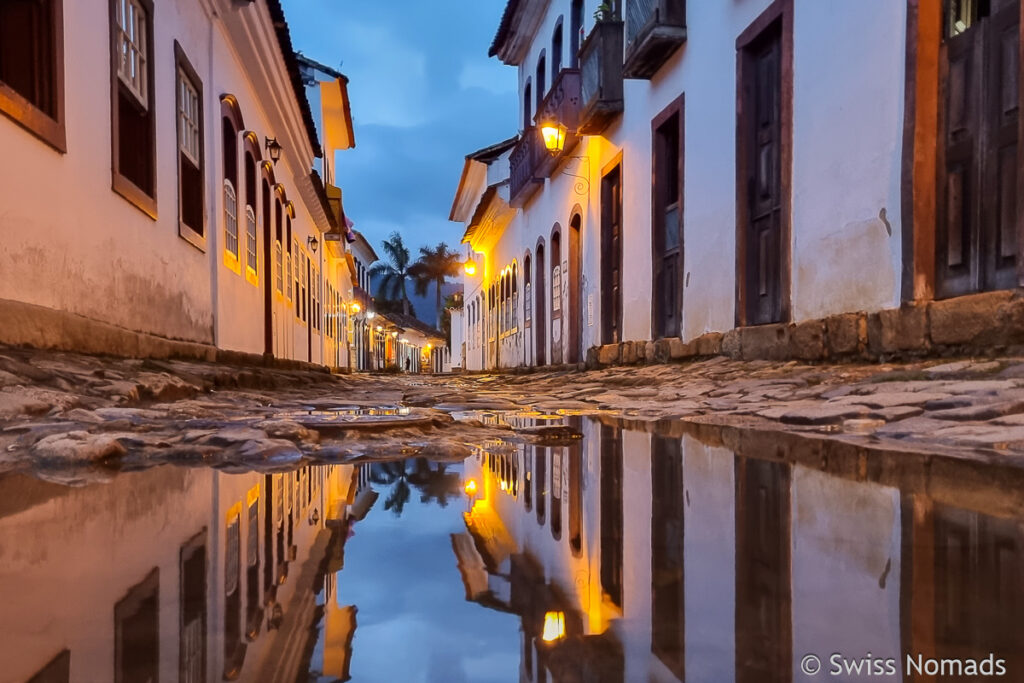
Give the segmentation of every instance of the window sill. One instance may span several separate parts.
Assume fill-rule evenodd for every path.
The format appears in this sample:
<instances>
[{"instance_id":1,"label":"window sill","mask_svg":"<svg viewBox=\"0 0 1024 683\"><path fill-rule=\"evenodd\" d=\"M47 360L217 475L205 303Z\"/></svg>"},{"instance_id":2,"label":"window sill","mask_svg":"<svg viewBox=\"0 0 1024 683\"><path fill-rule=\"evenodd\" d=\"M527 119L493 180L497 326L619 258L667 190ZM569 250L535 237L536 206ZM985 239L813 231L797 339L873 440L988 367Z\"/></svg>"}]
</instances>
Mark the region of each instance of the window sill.
<instances>
[{"instance_id":1,"label":"window sill","mask_svg":"<svg viewBox=\"0 0 1024 683\"><path fill-rule=\"evenodd\" d=\"M226 267L237 275L241 275L241 265L236 255L225 249L223 256L223 262Z\"/></svg>"},{"instance_id":2,"label":"window sill","mask_svg":"<svg viewBox=\"0 0 1024 683\"><path fill-rule=\"evenodd\" d=\"M154 221L158 220L157 205L156 199L148 195L132 182L122 175L114 171L112 178L112 190L141 211L150 217Z\"/></svg>"},{"instance_id":3,"label":"window sill","mask_svg":"<svg viewBox=\"0 0 1024 683\"><path fill-rule=\"evenodd\" d=\"M204 235L199 233L191 227L184 223L179 221L179 236L201 252L206 253L206 239Z\"/></svg>"},{"instance_id":4,"label":"window sill","mask_svg":"<svg viewBox=\"0 0 1024 683\"><path fill-rule=\"evenodd\" d=\"M55 120L45 113L4 83L0 82L0 111L40 140L62 154L67 152L65 127L62 120Z\"/></svg>"},{"instance_id":5,"label":"window sill","mask_svg":"<svg viewBox=\"0 0 1024 683\"><path fill-rule=\"evenodd\" d=\"M254 286L259 287L259 279L257 274L252 268L247 266L246 269L246 280Z\"/></svg>"}]
</instances>

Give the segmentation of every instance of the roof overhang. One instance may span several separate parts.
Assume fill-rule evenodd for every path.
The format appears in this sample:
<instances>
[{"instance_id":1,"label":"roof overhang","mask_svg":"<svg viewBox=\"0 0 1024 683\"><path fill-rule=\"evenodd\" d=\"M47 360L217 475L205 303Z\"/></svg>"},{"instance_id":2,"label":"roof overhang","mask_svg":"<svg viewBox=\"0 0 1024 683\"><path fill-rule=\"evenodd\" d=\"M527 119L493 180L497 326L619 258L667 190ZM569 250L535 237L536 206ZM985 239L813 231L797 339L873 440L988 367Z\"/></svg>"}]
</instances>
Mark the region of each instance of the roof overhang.
<instances>
[{"instance_id":1,"label":"roof overhang","mask_svg":"<svg viewBox=\"0 0 1024 683\"><path fill-rule=\"evenodd\" d=\"M327 155L337 151L356 147L350 103L346 81L340 78L331 81L321 81L320 85L323 114L324 144Z\"/></svg>"},{"instance_id":2,"label":"roof overhang","mask_svg":"<svg viewBox=\"0 0 1024 683\"><path fill-rule=\"evenodd\" d=\"M551 0L509 0L504 11L499 27L488 53L491 57L497 56L505 64L518 66L524 59L532 41L542 22Z\"/></svg>"},{"instance_id":3,"label":"roof overhang","mask_svg":"<svg viewBox=\"0 0 1024 683\"><path fill-rule=\"evenodd\" d=\"M507 184L507 180L488 187L479 200L462 240L462 244L469 244L474 251L485 252L498 240L516 215L516 209L510 206L502 191Z\"/></svg>"}]
</instances>

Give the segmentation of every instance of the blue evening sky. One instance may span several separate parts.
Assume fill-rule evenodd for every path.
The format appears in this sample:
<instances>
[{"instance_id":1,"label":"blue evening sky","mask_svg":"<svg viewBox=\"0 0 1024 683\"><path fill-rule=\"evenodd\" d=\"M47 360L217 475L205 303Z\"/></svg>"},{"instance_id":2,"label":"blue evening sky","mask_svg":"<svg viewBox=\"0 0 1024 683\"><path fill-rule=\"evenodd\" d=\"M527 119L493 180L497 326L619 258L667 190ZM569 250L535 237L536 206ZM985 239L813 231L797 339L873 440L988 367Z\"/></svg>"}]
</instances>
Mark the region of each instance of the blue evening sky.
<instances>
[{"instance_id":1,"label":"blue evening sky","mask_svg":"<svg viewBox=\"0 0 1024 683\"><path fill-rule=\"evenodd\" d=\"M348 75L357 148L338 153L337 178L343 190L346 212L375 248L393 231L400 230L415 258L418 246L446 241L450 247L458 246L463 228L447 219L466 154L514 135L517 129L516 71L486 56L505 4L504 0L444 0L436 3L417 0L282 0L296 50Z\"/></svg>"}]
</instances>

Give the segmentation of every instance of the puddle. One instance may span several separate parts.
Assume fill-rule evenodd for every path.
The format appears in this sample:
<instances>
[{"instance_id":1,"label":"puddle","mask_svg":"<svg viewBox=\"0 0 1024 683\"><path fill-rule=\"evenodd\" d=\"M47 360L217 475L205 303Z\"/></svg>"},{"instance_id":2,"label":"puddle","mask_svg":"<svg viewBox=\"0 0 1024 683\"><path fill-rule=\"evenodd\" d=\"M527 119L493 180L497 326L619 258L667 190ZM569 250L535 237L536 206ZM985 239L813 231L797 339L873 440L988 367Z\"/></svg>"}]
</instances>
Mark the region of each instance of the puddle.
<instances>
[{"instance_id":1,"label":"puddle","mask_svg":"<svg viewBox=\"0 0 1024 683\"><path fill-rule=\"evenodd\" d=\"M952 459L783 434L694 426L676 422L626 424L569 416L465 410L459 417L519 428L565 426L583 435L565 446L494 442L458 464L416 459L368 464L312 466L270 474L168 466L117 474L102 482L74 488L13 473L0 482L0 683L33 681L413 681L757 682L860 680L854 673L830 674L834 667L882 666L878 680L913 680L908 674L944 660L1004 667L1007 680L1024 680L1024 484L1024 473L1014 460L982 457ZM331 420L403 418L396 408L334 407L305 410L304 417ZM822 668L815 678L801 672L815 657Z\"/></svg>"}]
</instances>

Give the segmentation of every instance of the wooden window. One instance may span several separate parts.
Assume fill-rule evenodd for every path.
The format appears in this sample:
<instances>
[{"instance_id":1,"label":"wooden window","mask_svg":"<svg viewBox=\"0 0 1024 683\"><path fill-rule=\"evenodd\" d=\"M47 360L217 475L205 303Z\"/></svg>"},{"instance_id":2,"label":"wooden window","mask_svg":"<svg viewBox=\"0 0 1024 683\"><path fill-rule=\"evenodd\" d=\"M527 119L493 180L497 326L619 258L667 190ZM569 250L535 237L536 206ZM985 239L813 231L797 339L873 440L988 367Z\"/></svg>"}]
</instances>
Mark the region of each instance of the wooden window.
<instances>
[{"instance_id":1,"label":"wooden window","mask_svg":"<svg viewBox=\"0 0 1024 683\"><path fill-rule=\"evenodd\" d=\"M300 252L297 240L293 240L291 249L292 279L294 288L295 306L295 313L296 317L301 319L301 305L300 282L300 267L299 256Z\"/></svg>"},{"instance_id":2,"label":"wooden window","mask_svg":"<svg viewBox=\"0 0 1024 683\"><path fill-rule=\"evenodd\" d=\"M291 215L286 218L286 231L284 243L286 266L285 270L286 288L286 297L290 302L293 297L293 260L289 245L292 245L292 236Z\"/></svg>"},{"instance_id":3,"label":"wooden window","mask_svg":"<svg viewBox=\"0 0 1024 683\"><path fill-rule=\"evenodd\" d=\"M278 294L283 294L284 286L284 272L282 243L283 233L283 214L281 201L279 197L275 202L274 212L275 228L275 233L276 237L274 246L275 266L275 288Z\"/></svg>"},{"instance_id":4,"label":"wooden window","mask_svg":"<svg viewBox=\"0 0 1024 683\"><path fill-rule=\"evenodd\" d=\"M237 265L239 257L238 210L237 191L238 184L237 146L237 131L230 117L224 116L222 120L222 142L224 177L225 251L234 260L232 265Z\"/></svg>"},{"instance_id":5,"label":"wooden window","mask_svg":"<svg viewBox=\"0 0 1024 683\"><path fill-rule=\"evenodd\" d=\"M528 78L524 89L523 102L523 122L522 126L524 131L532 126L532 109L533 105L532 96L532 84Z\"/></svg>"},{"instance_id":6,"label":"wooden window","mask_svg":"<svg viewBox=\"0 0 1024 683\"><path fill-rule=\"evenodd\" d=\"M231 681L238 676L245 650L242 644L241 617L242 602L240 585L241 581L241 563L240 559L241 547L240 525L241 503L237 503L227 512L224 555L224 612L222 641L224 649L224 678Z\"/></svg>"},{"instance_id":7,"label":"wooden window","mask_svg":"<svg viewBox=\"0 0 1024 683\"><path fill-rule=\"evenodd\" d=\"M4 0L0 5L0 111L60 152L66 152L64 112L63 0Z\"/></svg>"},{"instance_id":8,"label":"wooden window","mask_svg":"<svg viewBox=\"0 0 1024 683\"><path fill-rule=\"evenodd\" d=\"M255 211L253 205L246 205L246 243L247 247L246 256L246 266L247 272L254 278L258 278L257 259L257 223Z\"/></svg>"},{"instance_id":9,"label":"wooden window","mask_svg":"<svg viewBox=\"0 0 1024 683\"><path fill-rule=\"evenodd\" d=\"M204 161L203 92L202 82L178 43L175 41L177 126L178 144L179 226L179 235L202 249L205 245L204 181L205 167Z\"/></svg>"},{"instance_id":10,"label":"wooden window","mask_svg":"<svg viewBox=\"0 0 1024 683\"><path fill-rule=\"evenodd\" d=\"M200 683L206 680L207 644L207 586L206 577L207 563L206 532L203 531L183 546L180 552L179 667L179 682L184 683Z\"/></svg>"},{"instance_id":11,"label":"wooden window","mask_svg":"<svg viewBox=\"0 0 1024 683\"><path fill-rule=\"evenodd\" d=\"M570 62L572 68L579 68L579 51L584 38L584 0L572 0L571 17L571 30L570 43L571 47Z\"/></svg>"},{"instance_id":12,"label":"wooden window","mask_svg":"<svg viewBox=\"0 0 1024 683\"><path fill-rule=\"evenodd\" d=\"M562 68L564 47L563 40L563 19L559 16L554 30L552 40L551 65L551 76L552 84L557 79L558 75Z\"/></svg>"},{"instance_id":13,"label":"wooden window","mask_svg":"<svg viewBox=\"0 0 1024 683\"><path fill-rule=\"evenodd\" d=\"M567 481L568 527L569 543L573 555L578 556L582 553L583 500L582 459L583 455L581 446L572 446L567 449L567 473L565 473Z\"/></svg>"},{"instance_id":14,"label":"wooden window","mask_svg":"<svg viewBox=\"0 0 1024 683\"><path fill-rule=\"evenodd\" d=\"M246 554L246 637L252 641L259 634L262 622L261 595L259 577L259 485L250 490L247 496L247 531Z\"/></svg>"},{"instance_id":15,"label":"wooden window","mask_svg":"<svg viewBox=\"0 0 1024 683\"><path fill-rule=\"evenodd\" d=\"M539 114L546 92L546 57L544 51L542 50L538 59L535 78L536 92L536 109Z\"/></svg>"},{"instance_id":16,"label":"wooden window","mask_svg":"<svg viewBox=\"0 0 1024 683\"><path fill-rule=\"evenodd\" d=\"M523 451L524 473L523 490L524 494L523 498L524 508L528 513L532 510L533 495L532 464L534 458L533 453L534 447L529 445L523 445Z\"/></svg>"},{"instance_id":17,"label":"wooden window","mask_svg":"<svg viewBox=\"0 0 1024 683\"><path fill-rule=\"evenodd\" d=\"M543 525L546 518L546 508L547 484L546 477L548 448L537 447L535 450L535 466L534 470L536 474L535 488L536 508L536 517L538 524Z\"/></svg>"},{"instance_id":18,"label":"wooden window","mask_svg":"<svg viewBox=\"0 0 1024 683\"><path fill-rule=\"evenodd\" d=\"M112 155L112 188L155 220L157 213L156 188L155 118L153 78L154 66L150 51L153 41L152 0L111 0L111 24L112 30L111 55Z\"/></svg>"},{"instance_id":19,"label":"wooden window","mask_svg":"<svg viewBox=\"0 0 1024 683\"><path fill-rule=\"evenodd\" d=\"M681 331L683 248L683 104L679 98L653 121L653 202L652 230L653 290L652 303L653 337L658 338L679 336Z\"/></svg>"},{"instance_id":20,"label":"wooden window","mask_svg":"<svg viewBox=\"0 0 1024 683\"><path fill-rule=\"evenodd\" d=\"M518 311L519 302L518 279L518 269L517 264L513 264L512 277L512 329L518 329L519 320Z\"/></svg>"},{"instance_id":21,"label":"wooden window","mask_svg":"<svg viewBox=\"0 0 1024 683\"><path fill-rule=\"evenodd\" d=\"M70 666L71 654L69 650L65 649L56 656L26 683L69 683L70 679Z\"/></svg>"},{"instance_id":22,"label":"wooden window","mask_svg":"<svg viewBox=\"0 0 1024 683\"><path fill-rule=\"evenodd\" d=\"M126 596L116 604L114 610L115 642L114 683L127 683L135 681L155 681L159 680L160 646L159 609L159 571L155 567L144 580L129 590Z\"/></svg>"}]
</instances>

